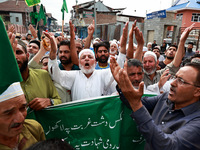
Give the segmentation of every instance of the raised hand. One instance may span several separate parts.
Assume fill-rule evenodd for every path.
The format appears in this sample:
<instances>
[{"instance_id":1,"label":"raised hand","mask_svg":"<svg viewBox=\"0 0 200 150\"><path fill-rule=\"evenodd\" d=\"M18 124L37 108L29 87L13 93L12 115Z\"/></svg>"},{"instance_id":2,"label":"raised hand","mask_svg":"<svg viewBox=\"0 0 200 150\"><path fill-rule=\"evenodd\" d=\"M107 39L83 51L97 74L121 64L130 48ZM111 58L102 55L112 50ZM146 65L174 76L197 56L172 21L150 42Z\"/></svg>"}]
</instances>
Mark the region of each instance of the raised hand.
<instances>
[{"instance_id":1,"label":"raised hand","mask_svg":"<svg viewBox=\"0 0 200 150\"><path fill-rule=\"evenodd\" d=\"M29 27L28 27L31 32L31 33L35 40L37 37L37 32L38 32L30 23Z\"/></svg>"},{"instance_id":2,"label":"raised hand","mask_svg":"<svg viewBox=\"0 0 200 150\"><path fill-rule=\"evenodd\" d=\"M120 51L121 53L126 54L126 45L127 41L128 29L128 23L130 22L126 22L125 27L123 29L123 33L120 40L120 46L121 44Z\"/></svg>"},{"instance_id":3,"label":"raised hand","mask_svg":"<svg viewBox=\"0 0 200 150\"><path fill-rule=\"evenodd\" d=\"M143 94L144 82L141 82L139 86L139 89L134 89L131 82L129 78L126 70L127 68L127 63L126 61L124 69L120 68L115 59L115 58L112 57L110 62L110 68L114 78L118 84L124 96L125 96L129 103L133 111L137 111L138 109L142 107L142 105L141 98Z\"/></svg>"},{"instance_id":4,"label":"raised hand","mask_svg":"<svg viewBox=\"0 0 200 150\"><path fill-rule=\"evenodd\" d=\"M95 30L95 23L93 19L93 23L88 26L88 35L93 35L93 34Z\"/></svg>"},{"instance_id":5,"label":"raised hand","mask_svg":"<svg viewBox=\"0 0 200 150\"><path fill-rule=\"evenodd\" d=\"M15 34L11 32L9 32L8 35L12 48L14 52L15 55L16 52L17 44L17 42L18 44L17 39L15 39Z\"/></svg>"},{"instance_id":6,"label":"raised hand","mask_svg":"<svg viewBox=\"0 0 200 150\"><path fill-rule=\"evenodd\" d=\"M52 33L44 32L43 32L45 35L50 41L51 48L49 58L50 56L51 61L52 60L56 59L57 47L56 39L55 38L53 34Z\"/></svg>"}]
</instances>

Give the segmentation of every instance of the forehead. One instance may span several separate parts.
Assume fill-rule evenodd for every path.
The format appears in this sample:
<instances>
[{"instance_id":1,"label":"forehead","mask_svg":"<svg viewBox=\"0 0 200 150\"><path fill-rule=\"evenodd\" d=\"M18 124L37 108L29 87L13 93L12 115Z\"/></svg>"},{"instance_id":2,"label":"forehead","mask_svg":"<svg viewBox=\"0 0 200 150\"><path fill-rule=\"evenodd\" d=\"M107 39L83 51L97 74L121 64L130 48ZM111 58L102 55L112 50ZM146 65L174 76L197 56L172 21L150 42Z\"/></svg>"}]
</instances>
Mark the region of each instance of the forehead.
<instances>
[{"instance_id":1,"label":"forehead","mask_svg":"<svg viewBox=\"0 0 200 150\"><path fill-rule=\"evenodd\" d=\"M143 72L142 67L138 66L139 67L135 66L129 66L131 67L127 67L127 71L128 73L133 72L131 73Z\"/></svg>"},{"instance_id":2,"label":"forehead","mask_svg":"<svg viewBox=\"0 0 200 150\"><path fill-rule=\"evenodd\" d=\"M159 49L153 49L153 52L159 52Z\"/></svg>"},{"instance_id":3,"label":"forehead","mask_svg":"<svg viewBox=\"0 0 200 150\"><path fill-rule=\"evenodd\" d=\"M30 43L29 46L34 46L38 48L39 48L37 44L35 43Z\"/></svg>"},{"instance_id":4,"label":"forehead","mask_svg":"<svg viewBox=\"0 0 200 150\"><path fill-rule=\"evenodd\" d=\"M197 73L198 73L197 70L192 67L188 66L183 66L185 67L180 68L178 72L176 74L177 76L182 78L188 81L192 81L195 82L196 81Z\"/></svg>"},{"instance_id":5,"label":"forehead","mask_svg":"<svg viewBox=\"0 0 200 150\"><path fill-rule=\"evenodd\" d=\"M17 44L17 50L22 50L23 52L23 47L19 44Z\"/></svg>"},{"instance_id":6,"label":"forehead","mask_svg":"<svg viewBox=\"0 0 200 150\"><path fill-rule=\"evenodd\" d=\"M90 52L86 51L82 53L80 57L80 58L86 56L92 56L94 58L93 54L91 53L93 52Z\"/></svg>"},{"instance_id":7,"label":"forehead","mask_svg":"<svg viewBox=\"0 0 200 150\"><path fill-rule=\"evenodd\" d=\"M100 50L106 50L108 49L104 46L101 46L97 49Z\"/></svg>"},{"instance_id":8,"label":"forehead","mask_svg":"<svg viewBox=\"0 0 200 150\"><path fill-rule=\"evenodd\" d=\"M173 49L176 50L176 47L172 47L174 46L170 47L169 47L168 51L169 50Z\"/></svg>"},{"instance_id":9,"label":"forehead","mask_svg":"<svg viewBox=\"0 0 200 150\"><path fill-rule=\"evenodd\" d=\"M155 63L155 60L153 56L149 55L147 57L146 55L143 59L143 61L154 61Z\"/></svg>"},{"instance_id":10,"label":"forehead","mask_svg":"<svg viewBox=\"0 0 200 150\"><path fill-rule=\"evenodd\" d=\"M68 45L61 45L59 49L60 50L70 50Z\"/></svg>"},{"instance_id":11,"label":"forehead","mask_svg":"<svg viewBox=\"0 0 200 150\"><path fill-rule=\"evenodd\" d=\"M0 113L1 113L6 110L13 108L18 108L22 106L20 105L23 105L27 103L24 95L20 95L20 96L15 97L5 101L1 102L0 103Z\"/></svg>"}]
</instances>

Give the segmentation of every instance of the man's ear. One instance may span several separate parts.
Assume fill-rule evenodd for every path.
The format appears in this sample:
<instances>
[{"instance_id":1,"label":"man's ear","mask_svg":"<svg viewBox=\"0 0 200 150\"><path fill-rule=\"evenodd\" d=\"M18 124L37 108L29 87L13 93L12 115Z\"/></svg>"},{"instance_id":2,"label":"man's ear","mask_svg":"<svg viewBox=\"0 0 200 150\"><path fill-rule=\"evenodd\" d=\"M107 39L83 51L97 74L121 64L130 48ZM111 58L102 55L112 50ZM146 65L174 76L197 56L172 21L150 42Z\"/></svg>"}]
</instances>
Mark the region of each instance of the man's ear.
<instances>
[{"instance_id":1,"label":"man's ear","mask_svg":"<svg viewBox=\"0 0 200 150\"><path fill-rule=\"evenodd\" d=\"M158 65L159 64L159 60L158 59L156 64Z\"/></svg>"},{"instance_id":2,"label":"man's ear","mask_svg":"<svg viewBox=\"0 0 200 150\"><path fill-rule=\"evenodd\" d=\"M194 95L195 97L199 97L200 99L200 88L199 87L195 89L197 90L194 91Z\"/></svg>"}]
</instances>

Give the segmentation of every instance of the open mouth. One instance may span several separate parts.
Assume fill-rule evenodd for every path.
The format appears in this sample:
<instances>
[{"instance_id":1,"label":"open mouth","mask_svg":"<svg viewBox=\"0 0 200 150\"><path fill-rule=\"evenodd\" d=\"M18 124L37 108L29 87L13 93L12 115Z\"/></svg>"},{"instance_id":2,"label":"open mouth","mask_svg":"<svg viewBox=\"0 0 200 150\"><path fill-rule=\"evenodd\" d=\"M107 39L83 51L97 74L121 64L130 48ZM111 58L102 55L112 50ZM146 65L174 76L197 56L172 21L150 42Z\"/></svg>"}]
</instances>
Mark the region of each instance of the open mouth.
<instances>
[{"instance_id":1,"label":"open mouth","mask_svg":"<svg viewBox=\"0 0 200 150\"><path fill-rule=\"evenodd\" d=\"M89 63L85 63L86 68L88 66L89 68Z\"/></svg>"}]
</instances>

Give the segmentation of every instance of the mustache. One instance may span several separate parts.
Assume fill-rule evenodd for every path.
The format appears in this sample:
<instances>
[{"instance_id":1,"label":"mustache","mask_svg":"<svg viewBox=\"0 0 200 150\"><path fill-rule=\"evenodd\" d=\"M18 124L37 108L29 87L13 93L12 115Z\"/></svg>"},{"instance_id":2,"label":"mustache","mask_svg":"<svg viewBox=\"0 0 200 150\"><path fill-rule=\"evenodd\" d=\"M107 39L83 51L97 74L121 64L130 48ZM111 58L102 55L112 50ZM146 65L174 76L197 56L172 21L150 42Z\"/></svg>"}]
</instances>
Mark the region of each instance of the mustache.
<instances>
[{"instance_id":1,"label":"mustache","mask_svg":"<svg viewBox=\"0 0 200 150\"><path fill-rule=\"evenodd\" d=\"M67 59L67 57L63 56L61 56L60 59L64 58Z\"/></svg>"},{"instance_id":2,"label":"mustache","mask_svg":"<svg viewBox=\"0 0 200 150\"><path fill-rule=\"evenodd\" d=\"M138 83L138 84L142 81L136 80L131 83L135 84L133 83Z\"/></svg>"},{"instance_id":3,"label":"mustache","mask_svg":"<svg viewBox=\"0 0 200 150\"><path fill-rule=\"evenodd\" d=\"M15 128L20 126L22 123L13 123L11 126L11 128Z\"/></svg>"}]
</instances>

